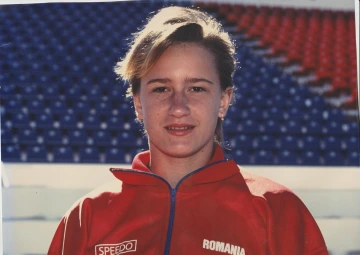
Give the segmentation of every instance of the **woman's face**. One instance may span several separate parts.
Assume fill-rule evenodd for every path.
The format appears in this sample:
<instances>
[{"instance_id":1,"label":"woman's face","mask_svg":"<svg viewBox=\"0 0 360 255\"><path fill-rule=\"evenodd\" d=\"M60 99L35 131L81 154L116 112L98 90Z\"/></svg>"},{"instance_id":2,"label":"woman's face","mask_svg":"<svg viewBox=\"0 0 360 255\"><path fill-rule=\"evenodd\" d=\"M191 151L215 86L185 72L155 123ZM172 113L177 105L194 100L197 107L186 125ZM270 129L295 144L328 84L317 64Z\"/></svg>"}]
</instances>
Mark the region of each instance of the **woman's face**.
<instances>
[{"instance_id":1,"label":"woman's face","mask_svg":"<svg viewBox=\"0 0 360 255\"><path fill-rule=\"evenodd\" d=\"M141 86L138 94L134 96L134 103L139 119L143 120L144 126L149 138L149 144L151 152L155 150L170 157L181 158L192 156L205 151L212 150L214 139L214 135L218 117L224 117L232 96L232 89L228 88L225 92L221 90L218 73L214 59L209 51L195 44L182 44L169 47L147 73L141 79Z\"/></svg>"}]
</instances>

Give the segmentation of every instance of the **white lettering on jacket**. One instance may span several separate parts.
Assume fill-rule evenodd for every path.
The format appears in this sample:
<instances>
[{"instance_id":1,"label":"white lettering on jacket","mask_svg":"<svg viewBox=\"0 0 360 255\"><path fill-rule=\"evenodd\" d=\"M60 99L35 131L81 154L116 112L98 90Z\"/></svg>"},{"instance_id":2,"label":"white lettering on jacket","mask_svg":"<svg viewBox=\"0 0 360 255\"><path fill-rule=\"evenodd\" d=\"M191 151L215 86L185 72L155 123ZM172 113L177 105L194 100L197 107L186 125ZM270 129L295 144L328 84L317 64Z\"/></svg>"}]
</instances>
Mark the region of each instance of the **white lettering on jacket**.
<instances>
[{"instance_id":1,"label":"white lettering on jacket","mask_svg":"<svg viewBox=\"0 0 360 255\"><path fill-rule=\"evenodd\" d=\"M130 241L125 241L121 243L115 244L100 244L95 246L95 255L117 255L130 252L136 252L137 240L132 240Z\"/></svg>"},{"instance_id":2,"label":"white lettering on jacket","mask_svg":"<svg viewBox=\"0 0 360 255\"><path fill-rule=\"evenodd\" d=\"M234 255L245 255L245 249L235 245L218 241L204 239L203 242L203 248L206 249Z\"/></svg>"}]
</instances>

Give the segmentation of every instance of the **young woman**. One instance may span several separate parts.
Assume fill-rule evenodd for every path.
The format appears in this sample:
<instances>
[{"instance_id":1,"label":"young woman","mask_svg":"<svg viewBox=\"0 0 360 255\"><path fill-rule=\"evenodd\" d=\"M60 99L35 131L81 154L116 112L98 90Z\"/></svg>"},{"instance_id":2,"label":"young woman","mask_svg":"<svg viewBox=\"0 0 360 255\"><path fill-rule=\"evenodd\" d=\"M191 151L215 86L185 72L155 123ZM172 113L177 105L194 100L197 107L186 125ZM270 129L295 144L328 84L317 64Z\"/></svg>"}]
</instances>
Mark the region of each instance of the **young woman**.
<instances>
[{"instance_id":1,"label":"young woman","mask_svg":"<svg viewBox=\"0 0 360 255\"><path fill-rule=\"evenodd\" d=\"M242 171L234 161L225 159L222 149L222 123L233 96L232 76L235 68L234 46L227 33L223 32L219 23L206 14L196 10L178 7L168 7L159 11L135 37L132 45L124 60L118 63L115 69L117 74L130 83L129 94L133 99L138 120L142 122L148 138L149 150L136 156L133 161L131 169L111 169L117 181L92 192L78 201L63 218L56 232L49 250L49 254L124 254L208 254L301 255L328 254L324 240L314 219L299 198L286 188L267 179Z\"/></svg>"}]
</instances>

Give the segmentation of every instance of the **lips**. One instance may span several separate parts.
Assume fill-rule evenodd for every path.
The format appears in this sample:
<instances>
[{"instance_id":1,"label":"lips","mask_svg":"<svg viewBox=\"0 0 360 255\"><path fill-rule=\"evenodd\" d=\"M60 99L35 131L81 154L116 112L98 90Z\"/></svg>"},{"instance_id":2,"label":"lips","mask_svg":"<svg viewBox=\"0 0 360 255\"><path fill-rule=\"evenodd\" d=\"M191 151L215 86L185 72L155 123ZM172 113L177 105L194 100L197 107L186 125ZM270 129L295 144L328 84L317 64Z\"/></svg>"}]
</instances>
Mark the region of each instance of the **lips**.
<instances>
[{"instance_id":1,"label":"lips","mask_svg":"<svg viewBox=\"0 0 360 255\"><path fill-rule=\"evenodd\" d=\"M192 132L195 126L188 124L172 124L165 126L165 129L172 135L179 136L183 136L188 134Z\"/></svg>"},{"instance_id":2,"label":"lips","mask_svg":"<svg viewBox=\"0 0 360 255\"><path fill-rule=\"evenodd\" d=\"M189 126L179 127L169 126L171 127L166 127L166 129L171 130L186 130L194 128L192 127L194 126Z\"/></svg>"}]
</instances>

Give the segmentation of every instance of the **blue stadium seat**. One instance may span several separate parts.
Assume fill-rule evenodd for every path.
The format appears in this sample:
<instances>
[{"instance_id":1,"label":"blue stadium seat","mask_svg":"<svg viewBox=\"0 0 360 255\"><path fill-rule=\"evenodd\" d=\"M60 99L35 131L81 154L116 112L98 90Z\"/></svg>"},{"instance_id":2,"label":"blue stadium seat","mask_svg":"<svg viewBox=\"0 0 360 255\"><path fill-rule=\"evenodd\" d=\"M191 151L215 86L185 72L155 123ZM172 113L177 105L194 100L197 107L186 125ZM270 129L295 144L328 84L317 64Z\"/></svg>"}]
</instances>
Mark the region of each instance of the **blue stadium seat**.
<instances>
[{"instance_id":1,"label":"blue stadium seat","mask_svg":"<svg viewBox=\"0 0 360 255\"><path fill-rule=\"evenodd\" d=\"M232 133L237 131L237 121L232 119L229 117L230 118L225 118L223 122L223 127L226 132L232 132Z\"/></svg>"},{"instance_id":2,"label":"blue stadium seat","mask_svg":"<svg viewBox=\"0 0 360 255\"><path fill-rule=\"evenodd\" d=\"M360 152L358 151L349 151L346 156L346 164L350 166L360 166Z\"/></svg>"},{"instance_id":3,"label":"blue stadium seat","mask_svg":"<svg viewBox=\"0 0 360 255\"><path fill-rule=\"evenodd\" d=\"M11 112L18 113L22 110L23 106L21 102L19 100L15 99L11 99L4 102L4 107L7 112Z\"/></svg>"},{"instance_id":4,"label":"blue stadium seat","mask_svg":"<svg viewBox=\"0 0 360 255\"><path fill-rule=\"evenodd\" d=\"M301 157L301 161L302 165L306 165L315 166L321 165L321 156L319 152L317 151L303 151Z\"/></svg>"},{"instance_id":5,"label":"blue stadium seat","mask_svg":"<svg viewBox=\"0 0 360 255\"><path fill-rule=\"evenodd\" d=\"M60 94L58 87L54 86L44 86L42 90L43 90L42 93L44 97L48 99L59 98Z\"/></svg>"},{"instance_id":6,"label":"blue stadium seat","mask_svg":"<svg viewBox=\"0 0 360 255\"><path fill-rule=\"evenodd\" d=\"M283 150L281 150L278 155L278 164L281 165L295 165L299 164L299 162L297 154L295 151Z\"/></svg>"},{"instance_id":7,"label":"blue stadium seat","mask_svg":"<svg viewBox=\"0 0 360 255\"><path fill-rule=\"evenodd\" d=\"M359 151L360 149L360 143L359 136L353 135L348 137L346 138L348 139L344 139L345 148L349 151Z\"/></svg>"},{"instance_id":8,"label":"blue stadium seat","mask_svg":"<svg viewBox=\"0 0 360 255\"><path fill-rule=\"evenodd\" d=\"M21 113L17 113L12 116L12 123L14 127L21 128L26 128L30 126L30 119L28 114Z\"/></svg>"},{"instance_id":9,"label":"blue stadium seat","mask_svg":"<svg viewBox=\"0 0 360 255\"><path fill-rule=\"evenodd\" d=\"M87 163L99 163L100 161L100 156L98 148L94 147L82 147L79 152L80 162Z\"/></svg>"},{"instance_id":10,"label":"blue stadium seat","mask_svg":"<svg viewBox=\"0 0 360 255\"><path fill-rule=\"evenodd\" d=\"M36 126L39 128L52 128L54 126L54 122L53 115L48 113L40 113L40 114L36 116Z\"/></svg>"},{"instance_id":11,"label":"blue stadium seat","mask_svg":"<svg viewBox=\"0 0 360 255\"><path fill-rule=\"evenodd\" d=\"M132 146L136 145L136 142L137 138L132 132L124 131L123 132L119 132L116 138L117 142L117 144L121 146L121 145L125 145Z\"/></svg>"},{"instance_id":12,"label":"blue stadium seat","mask_svg":"<svg viewBox=\"0 0 360 255\"><path fill-rule=\"evenodd\" d=\"M311 121L304 127L306 128L302 130L303 132L301 133L312 135L319 135L327 132L324 130L322 125L315 121Z\"/></svg>"},{"instance_id":13,"label":"blue stadium seat","mask_svg":"<svg viewBox=\"0 0 360 255\"><path fill-rule=\"evenodd\" d=\"M13 144L15 140L14 141L14 136L10 129L1 129L1 143L3 146L7 144Z\"/></svg>"},{"instance_id":14,"label":"blue stadium seat","mask_svg":"<svg viewBox=\"0 0 360 255\"><path fill-rule=\"evenodd\" d=\"M1 160L5 162L21 162L21 155L19 147L16 145L5 145L1 146Z\"/></svg>"},{"instance_id":15,"label":"blue stadium seat","mask_svg":"<svg viewBox=\"0 0 360 255\"><path fill-rule=\"evenodd\" d=\"M325 165L334 166L339 166L344 165L344 157L340 151L332 150L328 151L326 151L324 155L324 163Z\"/></svg>"},{"instance_id":16,"label":"blue stadium seat","mask_svg":"<svg viewBox=\"0 0 360 255\"><path fill-rule=\"evenodd\" d=\"M105 123L107 124L107 128L111 130L120 130L124 129L124 122L120 115L105 115L106 122Z\"/></svg>"},{"instance_id":17,"label":"blue stadium seat","mask_svg":"<svg viewBox=\"0 0 360 255\"><path fill-rule=\"evenodd\" d=\"M95 105L95 109L97 113L111 113L112 109L110 104L108 102L104 101L97 101Z\"/></svg>"},{"instance_id":18,"label":"blue stadium seat","mask_svg":"<svg viewBox=\"0 0 360 255\"><path fill-rule=\"evenodd\" d=\"M269 107L263 110L262 113L262 118L265 120L275 120L277 122L282 119L284 118L283 111L277 106L269 106Z\"/></svg>"},{"instance_id":19,"label":"blue stadium seat","mask_svg":"<svg viewBox=\"0 0 360 255\"><path fill-rule=\"evenodd\" d=\"M254 156L254 164L257 165L273 165L275 162L275 156L273 152L268 150L261 150L263 149L255 151Z\"/></svg>"},{"instance_id":20,"label":"blue stadium seat","mask_svg":"<svg viewBox=\"0 0 360 255\"><path fill-rule=\"evenodd\" d=\"M78 121L75 115L74 114L66 113L68 114L61 115L60 122L59 120L60 126L60 127L65 128L73 128L73 129L77 128L78 122Z\"/></svg>"},{"instance_id":21,"label":"blue stadium seat","mask_svg":"<svg viewBox=\"0 0 360 255\"><path fill-rule=\"evenodd\" d=\"M35 113L44 111L45 107L44 101L42 100L30 100L32 101L28 102L27 107L30 112L35 112Z\"/></svg>"},{"instance_id":22,"label":"blue stadium seat","mask_svg":"<svg viewBox=\"0 0 360 255\"><path fill-rule=\"evenodd\" d=\"M50 103L50 107L49 107L52 113L66 114L64 113L66 113L68 108L66 104L67 103L62 100L54 100L56 101L51 101Z\"/></svg>"},{"instance_id":23,"label":"blue stadium seat","mask_svg":"<svg viewBox=\"0 0 360 255\"><path fill-rule=\"evenodd\" d=\"M318 136L306 135L299 139L299 146L301 150L306 151L310 150L315 150L319 151L320 149L324 147L321 140Z\"/></svg>"},{"instance_id":24,"label":"blue stadium seat","mask_svg":"<svg viewBox=\"0 0 360 255\"><path fill-rule=\"evenodd\" d=\"M19 137L19 143L24 144L37 144L37 140L38 138L36 133L35 130L28 128L27 129L23 129L19 130L18 139Z\"/></svg>"},{"instance_id":25,"label":"blue stadium seat","mask_svg":"<svg viewBox=\"0 0 360 255\"><path fill-rule=\"evenodd\" d=\"M234 159L240 166L242 165L246 165L251 164L251 155L248 150L246 150L236 149L232 154Z\"/></svg>"},{"instance_id":26,"label":"blue stadium seat","mask_svg":"<svg viewBox=\"0 0 360 255\"><path fill-rule=\"evenodd\" d=\"M280 136L280 146L281 150L291 150L289 151L295 150L300 148L299 139L297 136L290 135Z\"/></svg>"},{"instance_id":27,"label":"blue stadium seat","mask_svg":"<svg viewBox=\"0 0 360 255\"><path fill-rule=\"evenodd\" d=\"M14 84L10 84L6 85L4 84L1 89L1 97L3 100L13 97L16 93L16 86Z\"/></svg>"},{"instance_id":28,"label":"blue stadium seat","mask_svg":"<svg viewBox=\"0 0 360 255\"><path fill-rule=\"evenodd\" d=\"M101 122L99 117L100 116L91 114L87 116L86 116L84 120L83 119L84 128L91 129L100 129L101 127Z\"/></svg>"},{"instance_id":29,"label":"blue stadium seat","mask_svg":"<svg viewBox=\"0 0 360 255\"><path fill-rule=\"evenodd\" d=\"M81 98L82 94L80 88L78 87L70 87L65 90L65 94L66 98L71 99L77 99Z\"/></svg>"},{"instance_id":30,"label":"blue stadium seat","mask_svg":"<svg viewBox=\"0 0 360 255\"><path fill-rule=\"evenodd\" d=\"M120 163L125 162L125 154L124 150L123 150L119 148L111 148L109 147L105 149L105 159L106 163Z\"/></svg>"},{"instance_id":31,"label":"blue stadium seat","mask_svg":"<svg viewBox=\"0 0 360 255\"><path fill-rule=\"evenodd\" d=\"M58 162L69 163L74 162L74 152L72 148L70 147L60 146L62 147L58 147L54 148L53 153L54 162Z\"/></svg>"},{"instance_id":32,"label":"blue stadium seat","mask_svg":"<svg viewBox=\"0 0 360 255\"><path fill-rule=\"evenodd\" d=\"M67 131L67 135L69 143L69 144L74 145L85 145L87 144L87 140L88 136L86 131L83 129L70 129Z\"/></svg>"},{"instance_id":33,"label":"blue stadium seat","mask_svg":"<svg viewBox=\"0 0 360 255\"><path fill-rule=\"evenodd\" d=\"M264 133L267 134L273 135L275 134L279 134L283 133L284 129L282 129L278 121L275 121L271 119L270 119L266 121L263 126L264 128Z\"/></svg>"},{"instance_id":34,"label":"blue stadium seat","mask_svg":"<svg viewBox=\"0 0 360 255\"><path fill-rule=\"evenodd\" d=\"M300 135L304 131L302 123L298 120L290 120L285 123L285 129L287 134L292 135Z\"/></svg>"},{"instance_id":35,"label":"blue stadium seat","mask_svg":"<svg viewBox=\"0 0 360 255\"><path fill-rule=\"evenodd\" d=\"M254 121L250 119L249 119L245 121L244 121L238 125L238 130L240 133L247 134L257 134L261 132L259 123Z\"/></svg>"},{"instance_id":36,"label":"blue stadium seat","mask_svg":"<svg viewBox=\"0 0 360 255\"><path fill-rule=\"evenodd\" d=\"M107 130L94 130L93 138L94 142L95 145L108 146L112 145L112 137L109 131Z\"/></svg>"},{"instance_id":37,"label":"blue stadium seat","mask_svg":"<svg viewBox=\"0 0 360 255\"><path fill-rule=\"evenodd\" d=\"M340 150L345 148L345 145L343 143L343 139L341 137L333 136L328 136L324 138L324 149L329 150Z\"/></svg>"},{"instance_id":38,"label":"blue stadium seat","mask_svg":"<svg viewBox=\"0 0 360 255\"><path fill-rule=\"evenodd\" d=\"M241 134L237 136L236 137L235 143L235 148L241 149L240 150L253 148L253 143L254 137L251 135Z\"/></svg>"},{"instance_id":39,"label":"blue stadium seat","mask_svg":"<svg viewBox=\"0 0 360 255\"><path fill-rule=\"evenodd\" d=\"M75 113L80 113L84 114L89 113L91 108L90 107L89 103L86 101L78 101L75 103L74 104L72 108L73 109Z\"/></svg>"},{"instance_id":40,"label":"blue stadium seat","mask_svg":"<svg viewBox=\"0 0 360 255\"><path fill-rule=\"evenodd\" d=\"M43 134L44 144L51 145L61 145L63 142L63 136L60 130L58 129L48 129L44 131L45 133Z\"/></svg>"},{"instance_id":41,"label":"blue stadium seat","mask_svg":"<svg viewBox=\"0 0 360 255\"><path fill-rule=\"evenodd\" d=\"M36 145L38 146L31 146L27 147L26 153L27 155L27 162L47 162L48 160L47 151L45 147L40 145Z\"/></svg>"},{"instance_id":42,"label":"blue stadium seat","mask_svg":"<svg viewBox=\"0 0 360 255\"><path fill-rule=\"evenodd\" d=\"M272 136L268 135L262 135L260 136L255 136L254 142L253 143L253 147L257 149L264 150L269 150L274 149L278 147L276 139Z\"/></svg>"}]
</instances>

